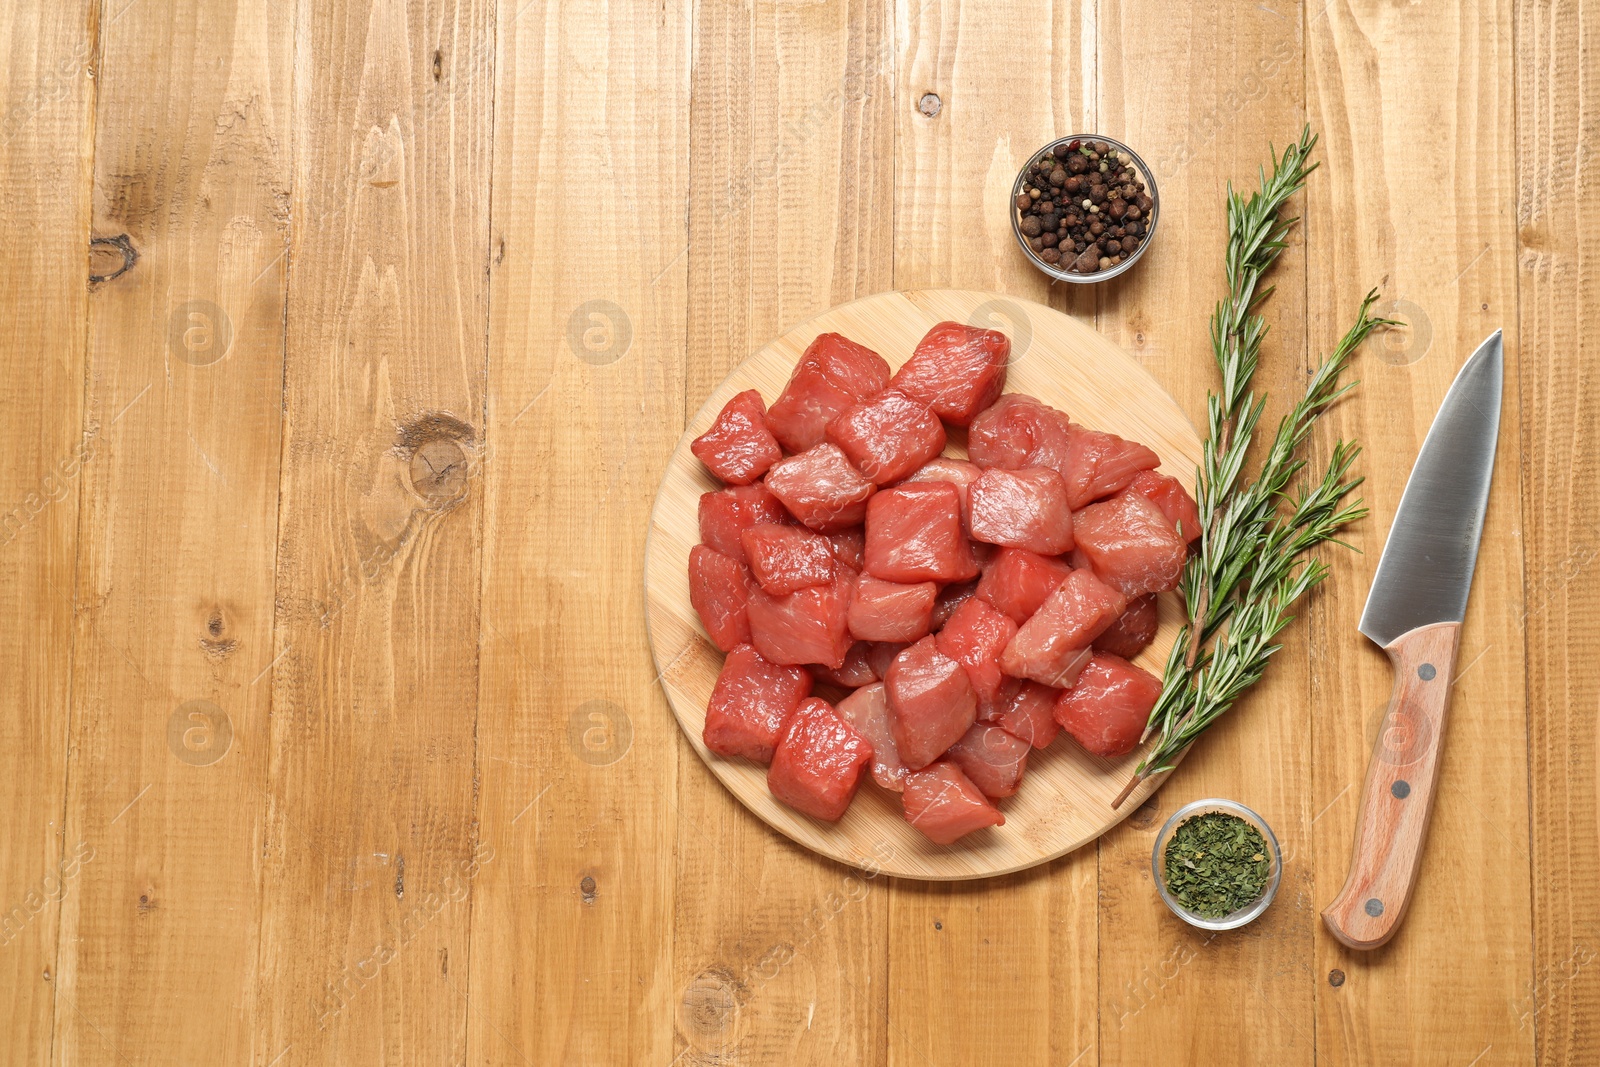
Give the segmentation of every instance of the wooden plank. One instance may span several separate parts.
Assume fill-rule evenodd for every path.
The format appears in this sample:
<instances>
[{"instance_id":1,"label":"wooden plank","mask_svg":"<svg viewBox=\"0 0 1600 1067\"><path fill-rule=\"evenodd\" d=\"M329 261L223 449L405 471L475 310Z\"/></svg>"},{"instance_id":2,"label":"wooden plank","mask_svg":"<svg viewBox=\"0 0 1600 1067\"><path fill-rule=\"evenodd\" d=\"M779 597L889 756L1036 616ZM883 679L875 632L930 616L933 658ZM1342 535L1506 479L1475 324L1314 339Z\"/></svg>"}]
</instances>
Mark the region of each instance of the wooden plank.
<instances>
[{"instance_id":1,"label":"wooden plank","mask_svg":"<svg viewBox=\"0 0 1600 1067\"><path fill-rule=\"evenodd\" d=\"M892 217L880 207L893 201L893 7L887 0L865 0L808 7L753 5L716 0L697 10L690 121L687 411L695 411L735 364L791 326L828 307L892 287ZM679 1063L883 1062L886 1044L888 879L858 875L787 843L740 805L684 745L679 783L672 992Z\"/></svg>"},{"instance_id":2,"label":"wooden plank","mask_svg":"<svg viewBox=\"0 0 1600 1067\"><path fill-rule=\"evenodd\" d=\"M1545 5L1524 2L1516 5L1519 307L1522 405L1522 460L1534 937L1532 974L1515 1003L1519 1036L1534 1032L1539 1064L1575 1066L1600 1059L1600 800L1600 735L1594 710L1600 705L1600 564L1600 541L1593 518L1599 506L1600 447L1592 431L1600 421L1592 338L1600 319L1600 298L1582 276L1585 264L1593 261L1600 207L1594 192L1592 110L1574 87L1600 77L1600 59L1590 43L1595 4Z\"/></svg>"},{"instance_id":3,"label":"wooden plank","mask_svg":"<svg viewBox=\"0 0 1600 1067\"><path fill-rule=\"evenodd\" d=\"M280 6L258 2L227 10L190 2L167 8L135 6L105 19L98 70L92 273L106 278L90 288L88 422L101 440L85 470L76 597L81 608L75 648L73 750L65 836L94 852L64 913L56 1062L244 1062L252 1049L263 758L270 693L257 679L271 656L284 297L289 172L290 20ZM228 1004L208 1025L194 1025L202 1004Z\"/></svg>"},{"instance_id":4,"label":"wooden plank","mask_svg":"<svg viewBox=\"0 0 1600 1067\"><path fill-rule=\"evenodd\" d=\"M1052 301L1048 280L1030 266L1014 243L1006 203L1017 172L1035 149L1066 132L1092 125L1095 39L1093 0L1045 9L1021 2L962 4L957 0L897 0L896 113L895 288L956 286L1004 291L1040 301ZM954 1052L970 1063L1073 1062L1083 1067L1097 1063L1095 998L1097 941L1095 853L1087 847L1042 869L971 886L896 886L890 902L889 1063L933 1063ZM1011 304L988 313L988 322L1021 337L1027 312ZM1062 307L1090 307L1063 294L1052 299ZM952 997L951 990L981 990L981 995Z\"/></svg>"},{"instance_id":5,"label":"wooden plank","mask_svg":"<svg viewBox=\"0 0 1600 1067\"><path fill-rule=\"evenodd\" d=\"M1405 924L1386 948L1366 954L1345 949L1319 928L1315 959L1318 1057L1334 1062L1528 1063L1534 1036L1517 1016L1532 973L1523 655L1518 370L1511 14L1504 6L1331 5L1309 25L1307 82L1313 124L1323 132L1324 171L1312 185L1308 218L1310 335L1313 351L1329 349L1346 326L1365 287L1382 280L1389 309L1411 326L1373 341L1358 365L1362 387L1332 413L1329 429L1362 441L1370 518L1352 533L1365 554L1336 569L1313 608L1314 795L1327 810L1315 827L1317 909L1334 897L1348 868L1358 796L1392 683L1383 653L1352 632L1417 449L1461 363L1495 327L1506 328L1506 380L1497 471L1458 660L1436 803L1418 883ZM1416 214L1419 190L1427 203L1425 222Z\"/></svg>"},{"instance_id":6,"label":"wooden plank","mask_svg":"<svg viewBox=\"0 0 1600 1067\"><path fill-rule=\"evenodd\" d=\"M77 519L81 472L100 441L85 429L82 405L87 306L84 242L90 219L93 83L88 73L96 42L90 4L47 1L0 4L0 213L0 243L12 261L0 276L0 344L9 365L0 388L0 449L8 459L0 468L0 709L0 914L0 1059L9 1064L42 1065L49 1061L57 983L57 938L62 901L78 891L85 862L93 862L93 844L66 837L60 820L66 778Z\"/></svg>"},{"instance_id":7,"label":"wooden plank","mask_svg":"<svg viewBox=\"0 0 1600 1067\"><path fill-rule=\"evenodd\" d=\"M1310 733L1313 708L1304 696L1312 643L1303 623L1290 630L1266 677L1197 744L1158 795L1129 825L1102 838L1100 849L1100 1028L1105 1063L1150 1062L1174 1056L1194 1062L1311 1064L1314 1054L1310 968L1315 913L1310 848ZM1280 146L1297 137L1304 119L1301 14L1296 5L1209 3L1179 8L1147 0L1107 0L1100 8L1102 130L1128 143L1153 170L1161 197L1161 219L1149 253L1120 286L1101 286L1100 327L1136 354L1178 398L1198 427L1205 426L1206 392L1218 386L1207 326L1214 304L1223 294L1227 182L1249 191L1273 141ZM1259 812L1273 828L1286 854L1284 883L1272 908L1248 929L1218 938L1185 926L1161 904L1151 879L1151 849L1164 821L1185 802L1214 795L1237 800ZM1304 232L1296 232L1269 280L1279 288L1262 310L1271 327L1256 387L1270 396L1267 433L1301 387L1305 359Z\"/></svg>"},{"instance_id":8,"label":"wooden plank","mask_svg":"<svg viewBox=\"0 0 1600 1067\"><path fill-rule=\"evenodd\" d=\"M296 52L294 237L289 298L276 644L261 940L262 1063L454 1063L465 1056L469 894L483 860L474 817L482 486L474 473L483 449L494 8L487 0L300 4Z\"/></svg>"},{"instance_id":9,"label":"wooden plank","mask_svg":"<svg viewBox=\"0 0 1600 1067\"><path fill-rule=\"evenodd\" d=\"M489 446L483 611L480 821L482 840L496 851L478 881L474 900L469 1061L476 1064L667 1063L673 1059L674 796L680 750L675 723L657 688L643 627L642 559L650 498L684 417L690 4L617 5L500 4L495 124Z\"/></svg>"}]
</instances>

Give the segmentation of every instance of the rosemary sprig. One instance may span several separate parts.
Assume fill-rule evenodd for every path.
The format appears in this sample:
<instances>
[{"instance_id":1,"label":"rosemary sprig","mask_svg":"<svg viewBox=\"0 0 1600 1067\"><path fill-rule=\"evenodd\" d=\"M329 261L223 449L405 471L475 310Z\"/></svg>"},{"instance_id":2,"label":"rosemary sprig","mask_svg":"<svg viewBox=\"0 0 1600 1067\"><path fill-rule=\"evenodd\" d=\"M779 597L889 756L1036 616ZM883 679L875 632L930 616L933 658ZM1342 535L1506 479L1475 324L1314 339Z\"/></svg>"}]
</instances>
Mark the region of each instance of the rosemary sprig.
<instances>
[{"instance_id":1,"label":"rosemary sprig","mask_svg":"<svg viewBox=\"0 0 1600 1067\"><path fill-rule=\"evenodd\" d=\"M1227 297L1218 303L1211 320L1212 349L1223 385L1208 398L1208 435L1197 476L1197 501L1203 524L1197 553L1188 561L1180 585L1190 621L1177 640L1164 670L1163 689L1140 740L1159 735L1112 807L1118 806L1144 778L1172 769L1175 758L1262 676L1280 633L1293 619L1291 607L1326 576L1326 566L1307 554L1366 513L1359 501L1345 502L1363 479L1348 476L1360 448L1342 440L1336 443L1324 474L1314 483L1288 488L1307 465L1298 455L1317 418L1354 385L1340 382L1352 356L1373 330L1390 322L1369 315L1377 291L1366 294L1354 325L1312 375L1301 399L1281 421L1256 478L1242 485L1244 462L1267 401L1250 391L1267 326L1257 309L1274 291L1259 282L1278 257L1297 218L1282 218L1282 209L1316 167L1307 160L1317 141L1307 126L1299 140L1274 159L1270 177L1262 168L1259 189L1247 199L1228 189Z\"/></svg>"}]
</instances>

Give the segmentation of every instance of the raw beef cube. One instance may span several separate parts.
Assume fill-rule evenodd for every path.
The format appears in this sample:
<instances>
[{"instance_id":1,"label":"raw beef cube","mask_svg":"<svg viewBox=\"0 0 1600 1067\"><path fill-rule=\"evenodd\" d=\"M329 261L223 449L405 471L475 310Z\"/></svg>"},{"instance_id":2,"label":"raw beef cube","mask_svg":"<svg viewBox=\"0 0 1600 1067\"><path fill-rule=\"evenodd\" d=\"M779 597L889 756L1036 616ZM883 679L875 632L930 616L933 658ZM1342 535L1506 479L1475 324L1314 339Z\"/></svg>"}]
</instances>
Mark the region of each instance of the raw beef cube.
<instances>
[{"instance_id":1,"label":"raw beef cube","mask_svg":"<svg viewBox=\"0 0 1600 1067\"><path fill-rule=\"evenodd\" d=\"M899 481L941 452L947 442L943 423L927 407L891 388L851 408L829 424L826 431L827 439L840 447L855 467L879 486Z\"/></svg>"},{"instance_id":2,"label":"raw beef cube","mask_svg":"<svg viewBox=\"0 0 1600 1067\"><path fill-rule=\"evenodd\" d=\"M902 790L906 769L896 750L892 734L885 686L881 682L862 686L840 702L837 708L838 715L856 729L872 746L871 774L876 782L885 789L897 792Z\"/></svg>"},{"instance_id":3,"label":"raw beef cube","mask_svg":"<svg viewBox=\"0 0 1600 1067\"><path fill-rule=\"evenodd\" d=\"M879 681L880 677L870 662L870 643L858 641L852 644L846 655L844 664L836 669L816 663L808 666L816 681L848 689L853 689Z\"/></svg>"},{"instance_id":4,"label":"raw beef cube","mask_svg":"<svg viewBox=\"0 0 1600 1067\"><path fill-rule=\"evenodd\" d=\"M1059 688L1070 686L1088 659L1088 648L1093 639L1112 624L1126 607L1126 598L1085 570L1077 570L1067 577L1038 610L1020 629L1005 650L1000 662L1003 670L1014 677L1024 677ZM752 604L752 623L754 629L754 594Z\"/></svg>"},{"instance_id":5,"label":"raw beef cube","mask_svg":"<svg viewBox=\"0 0 1600 1067\"><path fill-rule=\"evenodd\" d=\"M840 718L827 702L811 697L801 702L785 725L768 771L768 787L777 799L805 814L827 821L837 821L845 812L858 787L863 770L873 758L872 746L856 729Z\"/></svg>"},{"instance_id":6,"label":"raw beef cube","mask_svg":"<svg viewBox=\"0 0 1600 1067\"><path fill-rule=\"evenodd\" d=\"M979 585L977 579L945 586L940 592L935 602L932 619L932 629L936 631L943 628L949 620L963 604L974 596Z\"/></svg>"},{"instance_id":7,"label":"raw beef cube","mask_svg":"<svg viewBox=\"0 0 1600 1067\"><path fill-rule=\"evenodd\" d=\"M1157 598L1155 593L1132 599L1122 615L1095 639L1092 646L1095 651L1105 651L1130 660L1152 642L1158 630L1158 617Z\"/></svg>"},{"instance_id":8,"label":"raw beef cube","mask_svg":"<svg viewBox=\"0 0 1600 1067\"><path fill-rule=\"evenodd\" d=\"M1071 425L1066 414L1024 394L1005 394L973 420L968 435L968 457L980 467L1013 470L1034 466L1048 467L1062 474L1070 444Z\"/></svg>"},{"instance_id":9,"label":"raw beef cube","mask_svg":"<svg viewBox=\"0 0 1600 1067\"><path fill-rule=\"evenodd\" d=\"M942 760L924 769L908 773L904 781L903 804L906 820L936 844L948 845L971 831L1005 824L1004 816L952 762Z\"/></svg>"},{"instance_id":10,"label":"raw beef cube","mask_svg":"<svg viewBox=\"0 0 1600 1067\"><path fill-rule=\"evenodd\" d=\"M809 586L825 584L834 578L837 565L830 542L823 536L796 526L765 524L745 529L741 535L741 542L752 573L765 592L778 597Z\"/></svg>"},{"instance_id":11,"label":"raw beef cube","mask_svg":"<svg viewBox=\"0 0 1600 1067\"><path fill-rule=\"evenodd\" d=\"M1053 707L1060 691L1030 680L1010 679L1003 688L996 702L980 707L980 720L999 726L1012 735L1030 743L1034 748L1043 749L1053 741L1060 729L1053 716Z\"/></svg>"},{"instance_id":12,"label":"raw beef cube","mask_svg":"<svg viewBox=\"0 0 1600 1067\"><path fill-rule=\"evenodd\" d=\"M709 430L691 443L691 451L718 477L729 484L744 485L755 481L775 462L782 458L782 450L765 423L766 408L758 391L752 389L737 394L726 404Z\"/></svg>"},{"instance_id":13,"label":"raw beef cube","mask_svg":"<svg viewBox=\"0 0 1600 1067\"><path fill-rule=\"evenodd\" d=\"M1053 711L1055 719L1086 750L1096 755L1113 758L1124 755L1136 747L1161 691L1161 682L1157 677L1113 654L1096 653L1075 684L1058 698Z\"/></svg>"},{"instance_id":14,"label":"raw beef cube","mask_svg":"<svg viewBox=\"0 0 1600 1067\"><path fill-rule=\"evenodd\" d=\"M864 529L857 526L827 534L834 557L842 564L859 573L863 569L865 560L864 543Z\"/></svg>"},{"instance_id":15,"label":"raw beef cube","mask_svg":"<svg viewBox=\"0 0 1600 1067\"><path fill-rule=\"evenodd\" d=\"M1090 560L1097 575L1130 597L1177 588L1187 554L1185 542L1155 504L1137 492L1125 491L1104 502L1088 506L1074 515L1075 533L1078 546Z\"/></svg>"},{"instance_id":16,"label":"raw beef cube","mask_svg":"<svg viewBox=\"0 0 1600 1067\"><path fill-rule=\"evenodd\" d=\"M936 647L940 652L962 664L980 701L995 699L1004 678L999 666L999 658L1018 630L1016 623L975 596L963 603L936 636Z\"/></svg>"},{"instance_id":17,"label":"raw beef cube","mask_svg":"<svg viewBox=\"0 0 1600 1067\"><path fill-rule=\"evenodd\" d=\"M876 492L873 483L856 470L836 445L823 443L799 455L788 457L773 465L766 478L766 486L799 521L814 530L825 533L837 532L861 522L865 516L867 500Z\"/></svg>"},{"instance_id":18,"label":"raw beef cube","mask_svg":"<svg viewBox=\"0 0 1600 1067\"><path fill-rule=\"evenodd\" d=\"M849 625L852 635L859 640L882 642L914 642L930 632L932 613L939 587L932 581L907 584L885 581L864 573L857 583L855 597L849 609Z\"/></svg>"},{"instance_id":19,"label":"raw beef cube","mask_svg":"<svg viewBox=\"0 0 1600 1067\"><path fill-rule=\"evenodd\" d=\"M749 644L737 646L728 653L708 703L703 734L704 743L713 752L730 757L741 756L764 763L770 762L783 725L798 704L812 692L812 678L805 670L795 667L775 665L765 660Z\"/></svg>"},{"instance_id":20,"label":"raw beef cube","mask_svg":"<svg viewBox=\"0 0 1600 1067\"><path fill-rule=\"evenodd\" d=\"M946 321L935 325L918 344L912 355L893 377L890 384L931 408L936 414L953 425L968 426L977 414L994 403L1004 388L1010 351L1010 340L1001 332Z\"/></svg>"},{"instance_id":21,"label":"raw beef cube","mask_svg":"<svg viewBox=\"0 0 1600 1067\"><path fill-rule=\"evenodd\" d=\"M892 663L885 678L897 751L908 768L918 769L932 762L965 733L975 720L977 698L966 672L961 664L940 652L931 636L922 639L904 650Z\"/></svg>"},{"instance_id":22,"label":"raw beef cube","mask_svg":"<svg viewBox=\"0 0 1600 1067\"><path fill-rule=\"evenodd\" d=\"M949 749L948 757L985 796L997 799L1014 795L1026 770L1027 757L1030 749L1028 742L1013 736L1000 727L976 722L962 738Z\"/></svg>"},{"instance_id":23,"label":"raw beef cube","mask_svg":"<svg viewBox=\"0 0 1600 1067\"><path fill-rule=\"evenodd\" d=\"M1161 461L1153 451L1141 444L1125 440L1113 434L1092 430L1073 424L1064 469L1057 468L1067 483L1070 507L1075 511L1088 504L1125 488L1139 471L1156 468Z\"/></svg>"},{"instance_id":24,"label":"raw beef cube","mask_svg":"<svg viewBox=\"0 0 1600 1067\"><path fill-rule=\"evenodd\" d=\"M1149 470L1144 470L1135 475L1127 488L1148 498L1179 531L1186 542L1192 543L1201 536L1200 518L1197 504L1178 479Z\"/></svg>"},{"instance_id":25,"label":"raw beef cube","mask_svg":"<svg viewBox=\"0 0 1600 1067\"><path fill-rule=\"evenodd\" d=\"M977 566L961 524L959 494L954 486L943 481L902 485L879 493L866 504L866 572L885 580L908 583L929 580L941 582L961 581L978 576Z\"/></svg>"},{"instance_id":26,"label":"raw beef cube","mask_svg":"<svg viewBox=\"0 0 1600 1067\"><path fill-rule=\"evenodd\" d=\"M751 580L748 570L737 561L703 544L692 546L689 559L690 599L706 630L718 648L725 652L750 640L750 629L747 610L748 594Z\"/></svg>"},{"instance_id":27,"label":"raw beef cube","mask_svg":"<svg viewBox=\"0 0 1600 1067\"><path fill-rule=\"evenodd\" d=\"M992 469L984 472L970 487L971 530L974 539L1007 547L1024 548L1042 555L1054 555L1070 550L1074 545L1072 516L1066 501L1066 487L1060 476L1048 468L1025 468L1015 471Z\"/></svg>"},{"instance_id":28,"label":"raw beef cube","mask_svg":"<svg viewBox=\"0 0 1600 1067\"><path fill-rule=\"evenodd\" d=\"M769 662L794 665L817 664L837 668L842 667L852 642L848 631L847 618L855 581L847 576L823 585L804 588L783 596L771 596L758 587L751 589L748 610L753 645Z\"/></svg>"},{"instance_id":29,"label":"raw beef cube","mask_svg":"<svg viewBox=\"0 0 1600 1067\"><path fill-rule=\"evenodd\" d=\"M746 486L737 486L703 494L698 504L698 519L701 542L743 564L748 563L741 540L743 530L759 524L777 524L786 522L789 517L782 504L762 483Z\"/></svg>"},{"instance_id":30,"label":"raw beef cube","mask_svg":"<svg viewBox=\"0 0 1600 1067\"><path fill-rule=\"evenodd\" d=\"M978 584L976 595L1020 625L1035 613L1044 601L1073 570L1062 560L1040 555L1025 549L1005 547L999 550Z\"/></svg>"},{"instance_id":31,"label":"raw beef cube","mask_svg":"<svg viewBox=\"0 0 1600 1067\"><path fill-rule=\"evenodd\" d=\"M827 425L846 410L886 389L891 375L888 364L874 352L835 333L825 333L818 336L806 350L778 399L767 412L766 424L784 448L794 453L805 452L823 441Z\"/></svg>"},{"instance_id":32,"label":"raw beef cube","mask_svg":"<svg viewBox=\"0 0 1600 1067\"><path fill-rule=\"evenodd\" d=\"M910 642L873 642L870 646L868 658L872 668L880 680L886 677L888 669L895 657L908 646Z\"/></svg>"},{"instance_id":33,"label":"raw beef cube","mask_svg":"<svg viewBox=\"0 0 1600 1067\"><path fill-rule=\"evenodd\" d=\"M960 496L963 525L969 537L971 532L970 524L969 487L982 473L982 469L970 461L940 456L930 461L909 476L906 482L944 481L956 486Z\"/></svg>"}]
</instances>

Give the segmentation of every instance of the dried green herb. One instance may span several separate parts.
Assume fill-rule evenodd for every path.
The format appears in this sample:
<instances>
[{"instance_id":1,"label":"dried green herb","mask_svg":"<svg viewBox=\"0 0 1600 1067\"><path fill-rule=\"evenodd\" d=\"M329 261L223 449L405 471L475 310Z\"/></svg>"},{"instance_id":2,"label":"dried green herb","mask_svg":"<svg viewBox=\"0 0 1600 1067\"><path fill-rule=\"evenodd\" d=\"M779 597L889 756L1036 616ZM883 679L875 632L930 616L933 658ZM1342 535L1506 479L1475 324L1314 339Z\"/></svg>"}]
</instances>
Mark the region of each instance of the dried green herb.
<instances>
[{"instance_id":1,"label":"dried green herb","mask_svg":"<svg viewBox=\"0 0 1600 1067\"><path fill-rule=\"evenodd\" d=\"M1179 826L1167 846L1165 856L1165 880L1168 891L1185 909L1206 919L1219 920L1249 905L1261 897L1268 880L1270 861L1267 844L1261 832L1249 822L1231 814L1213 812L1189 818Z\"/></svg>"}]
</instances>

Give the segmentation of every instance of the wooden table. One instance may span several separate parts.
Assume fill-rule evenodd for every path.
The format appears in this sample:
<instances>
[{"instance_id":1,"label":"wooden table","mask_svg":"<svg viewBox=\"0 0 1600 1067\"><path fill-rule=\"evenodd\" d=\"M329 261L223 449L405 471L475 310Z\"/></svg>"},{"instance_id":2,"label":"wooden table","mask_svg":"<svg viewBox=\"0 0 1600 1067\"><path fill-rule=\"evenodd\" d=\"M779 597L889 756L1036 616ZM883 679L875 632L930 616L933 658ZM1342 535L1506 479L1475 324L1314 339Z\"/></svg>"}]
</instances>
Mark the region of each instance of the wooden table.
<instances>
[{"instance_id":1,"label":"wooden table","mask_svg":"<svg viewBox=\"0 0 1600 1067\"><path fill-rule=\"evenodd\" d=\"M1600 299L1582 288L1600 236L1593 160L1594 3L1499 3L846 0L542 3L519 0L7 0L0 4L4 383L0 500L0 1059L9 1064L1344 1064L1593 1064L1600 1053L1600 807L1597 803L1600 397L1590 343ZM1408 328L1374 342L1358 361L1363 384L1318 433L1359 436L1371 511L1264 682L1126 824L1079 853L1020 876L958 886L889 883L811 857L740 809L692 754L661 699L642 627L641 551L653 488L687 415L748 351L819 309L877 290L937 286L993 289L1069 310L1135 353L1198 421L1212 379L1205 318L1219 294L1224 192L1309 121L1323 137L1300 228L1279 269L1262 380L1280 406L1373 284ZM1353 628L1413 453L1456 367L1495 326L1506 329L1508 373L1499 466L1463 647L1437 809L1417 900L1395 943L1363 956L1333 943L1316 916L1343 880L1361 779L1389 687L1386 662ZM1088 290L1048 286L1013 247L1004 199L1015 169L1039 143L1077 129L1123 137L1156 169L1167 220L1148 256L1124 281ZM1286 883L1263 921L1215 938L1183 928L1157 903L1147 867L1153 832L1175 806L1206 794L1239 798L1267 815L1287 849Z\"/></svg>"}]
</instances>

